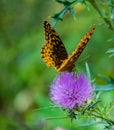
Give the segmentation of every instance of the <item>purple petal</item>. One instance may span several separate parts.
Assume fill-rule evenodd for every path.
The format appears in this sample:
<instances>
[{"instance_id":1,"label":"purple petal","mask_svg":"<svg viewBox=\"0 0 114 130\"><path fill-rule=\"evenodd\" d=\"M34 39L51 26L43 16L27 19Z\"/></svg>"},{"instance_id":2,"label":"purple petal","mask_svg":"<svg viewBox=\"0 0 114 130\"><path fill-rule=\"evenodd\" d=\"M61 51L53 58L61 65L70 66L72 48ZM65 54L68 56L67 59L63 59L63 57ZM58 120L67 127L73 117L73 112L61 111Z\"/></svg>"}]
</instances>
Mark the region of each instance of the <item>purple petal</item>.
<instances>
[{"instance_id":1,"label":"purple petal","mask_svg":"<svg viewBox=\"0 0 114 130\"><path fill-rule=\"evenodd\" d=\"M93 89L90 81L88 77L87 77L82 73L78 75L76 75L76 74L72 72L72 73L65 72L63 73L62 73L56 77L52 85L51 84L50 93L50 97L53 102L58 105L62 106L63 108L67 108L72 109L78 107L83 106L85 102L86 101L92 98L93 93Z\"/></svg>"}]
</instances>

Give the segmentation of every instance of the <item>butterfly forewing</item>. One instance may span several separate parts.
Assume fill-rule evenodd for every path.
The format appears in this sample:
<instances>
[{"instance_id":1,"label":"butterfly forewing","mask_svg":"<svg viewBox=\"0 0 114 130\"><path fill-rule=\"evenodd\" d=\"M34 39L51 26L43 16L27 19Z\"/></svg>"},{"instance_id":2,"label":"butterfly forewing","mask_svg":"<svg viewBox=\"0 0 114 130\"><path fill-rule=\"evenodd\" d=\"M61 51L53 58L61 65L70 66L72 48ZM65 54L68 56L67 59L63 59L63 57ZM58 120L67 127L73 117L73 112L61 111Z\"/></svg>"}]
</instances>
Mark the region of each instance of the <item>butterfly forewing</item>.
<instances>
[{"instance_id":1,"label":"butterfly forewing","mask_svg":"<svg viewBox=\"0 0 114 130\"><path fill-rule=\"evenodd\" d=\"M46 43L45 44L42 48L42 57L48 66L48 67L52 66L56 68L57 70L60 67L64 60L68 58L68 55L64 45L61 40L59 36L47 21L44 21L44 27L45 35L45 39Z\"/></svg>"},{"instance_id":2,"label":"butterfly forewing","mask_svg":"<svg viewBox=\"0 0 114 130\"><path fill-rule=\"evenodd\" d=\"M95 29L95 25L93 25L93 26L88 32L80 41L77 47L72 53L70 56L69 54L69 56L61 65L58 70L59 71L70 71L68 72L72 71L75 66L75 63L76 61L79 57L87 44L93 33Z\"/></svg>"}]
</instances>

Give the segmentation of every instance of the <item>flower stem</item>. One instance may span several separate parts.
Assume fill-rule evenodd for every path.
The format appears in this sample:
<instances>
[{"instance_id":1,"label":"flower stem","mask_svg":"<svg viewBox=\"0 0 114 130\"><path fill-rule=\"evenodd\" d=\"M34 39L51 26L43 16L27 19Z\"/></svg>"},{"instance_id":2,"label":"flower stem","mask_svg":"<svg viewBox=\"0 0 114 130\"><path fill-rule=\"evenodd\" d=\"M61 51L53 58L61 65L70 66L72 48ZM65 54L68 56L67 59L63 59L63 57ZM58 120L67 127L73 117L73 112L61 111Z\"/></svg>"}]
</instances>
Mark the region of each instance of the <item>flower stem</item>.
<instances>
[{"instance_id":1,"label":"flower stem","mask_svg":"<svg viewBox=\"0 0 114 130\"><path fill-rule=\"evenodd\" d=\"M114 120L111 119L107 117L105 117L102 115L98 115L97 113L93 113L88 111L87 114L91 116L91 115L97 118L104 120L109 123L112 123L114 126Z\"/></svg>"},{"instance_id":2,"label":"flower stem","mask_svg":"<svg viewBox=\"0 0 114 130\"><path fill-rule=\"evenodd\" d=\"M59 119L65 119L69 117L67 116L61 116L57 117L50 117L46 118L46 120Z\"/></svg>"}]
</instances>

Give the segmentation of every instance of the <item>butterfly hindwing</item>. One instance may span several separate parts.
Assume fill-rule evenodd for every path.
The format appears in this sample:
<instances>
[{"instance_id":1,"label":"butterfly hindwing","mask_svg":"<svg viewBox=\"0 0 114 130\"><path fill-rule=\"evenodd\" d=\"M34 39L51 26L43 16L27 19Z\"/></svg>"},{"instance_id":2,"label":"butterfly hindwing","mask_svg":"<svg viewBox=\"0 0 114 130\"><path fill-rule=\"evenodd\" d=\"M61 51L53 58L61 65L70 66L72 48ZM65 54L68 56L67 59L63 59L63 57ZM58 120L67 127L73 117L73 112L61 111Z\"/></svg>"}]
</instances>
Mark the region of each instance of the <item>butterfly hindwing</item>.
<instances>
[{"instance_id":1,"label":"butterfly hindwing","mask_svg":"<svg viewBox=\"0 0 114 130\"><path fill-rule=\"evenodd\" d=\"M67 60L68 55L64 45L61 40L59 36L47 21L44 21L44 26L45 36L45 40L46 42L44 46L43 44L42 51L42 57L48 66L48 67L52 66L56 68L54 69L58 69L61 65L66 58Z\"/></svg>"}]
</instances>

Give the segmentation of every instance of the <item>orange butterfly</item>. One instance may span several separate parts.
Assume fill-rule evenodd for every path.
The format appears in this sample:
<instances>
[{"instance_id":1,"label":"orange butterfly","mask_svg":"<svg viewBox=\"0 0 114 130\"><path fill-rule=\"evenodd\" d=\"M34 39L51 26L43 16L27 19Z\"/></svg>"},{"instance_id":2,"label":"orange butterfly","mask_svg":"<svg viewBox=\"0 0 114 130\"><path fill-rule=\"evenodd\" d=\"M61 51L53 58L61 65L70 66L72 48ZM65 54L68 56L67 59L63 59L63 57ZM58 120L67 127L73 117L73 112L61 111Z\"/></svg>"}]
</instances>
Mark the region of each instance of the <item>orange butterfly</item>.
<instances>
[{"instance_id":1,"label":"orange butterfly","mask_svg":"<svg viewBox=\"0 0 114 130\"><path fill-rule=\"evenodd\" d=\"M44 60L48 67L52 66L59 72L66 71L71 72L75 66L75 63L81 54L85 47L92 35L95 29L95 25L93 25L93 26L88 32L80 41L77 47L72 53L72 54L68 56L68 54L63 43L62 42L58 34L51 26L47 21L44 21L45 38L46 42L45 45L43 45L41 53L42 55L43 60Z\"/></svg>"}]
</instances>

